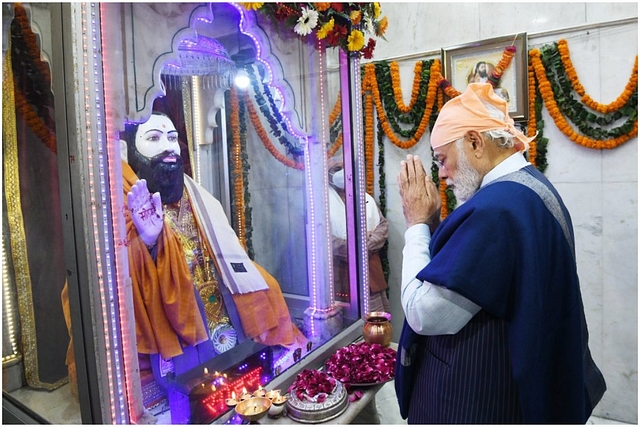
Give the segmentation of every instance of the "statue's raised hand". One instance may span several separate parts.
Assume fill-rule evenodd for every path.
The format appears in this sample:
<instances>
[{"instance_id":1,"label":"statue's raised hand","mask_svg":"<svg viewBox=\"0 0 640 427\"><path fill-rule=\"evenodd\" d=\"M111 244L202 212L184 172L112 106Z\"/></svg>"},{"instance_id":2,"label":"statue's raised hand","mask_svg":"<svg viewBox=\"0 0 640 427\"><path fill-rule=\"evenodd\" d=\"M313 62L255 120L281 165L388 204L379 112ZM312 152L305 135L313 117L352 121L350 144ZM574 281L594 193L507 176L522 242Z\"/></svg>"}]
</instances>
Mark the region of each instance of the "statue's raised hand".
<instances>
[{"instance_id":1,"label":"statue's raised hand","mask_svg":"<svg viewBox=\"0 0 640 427\"><path fill-rule=\"evenodd\" d=\"M151 195L147 187L146 180L141 179L134 184L127 196L128 205L130 210L133 222L143 242L148 246L154 246L163 226L163 211L160 194L157 192Z\"/></svg>"}]
</instances>

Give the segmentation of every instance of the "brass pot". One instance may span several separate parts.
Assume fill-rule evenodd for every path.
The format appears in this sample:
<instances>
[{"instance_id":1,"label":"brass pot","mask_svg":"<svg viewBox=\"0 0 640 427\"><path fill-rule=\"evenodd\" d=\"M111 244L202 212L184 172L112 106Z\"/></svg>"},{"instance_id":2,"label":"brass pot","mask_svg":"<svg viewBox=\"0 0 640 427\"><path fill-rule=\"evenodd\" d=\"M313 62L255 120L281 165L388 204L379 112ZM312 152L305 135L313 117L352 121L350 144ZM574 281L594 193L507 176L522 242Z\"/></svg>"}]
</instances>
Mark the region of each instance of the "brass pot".
<instances>
[{"instance_id":1,"label":"brass pot","mask_svg":"<svg viewBox=\"0 0 640 427\"><path fill-rule=\"evenodd\" d=\"M391 322L391 314L384 312L370 312L365 317L365 324L363 328L363 335L364 341L371 344L376 343L386 347L390 344L392 337L393 330Z\"/></svg>"}]
</instances>

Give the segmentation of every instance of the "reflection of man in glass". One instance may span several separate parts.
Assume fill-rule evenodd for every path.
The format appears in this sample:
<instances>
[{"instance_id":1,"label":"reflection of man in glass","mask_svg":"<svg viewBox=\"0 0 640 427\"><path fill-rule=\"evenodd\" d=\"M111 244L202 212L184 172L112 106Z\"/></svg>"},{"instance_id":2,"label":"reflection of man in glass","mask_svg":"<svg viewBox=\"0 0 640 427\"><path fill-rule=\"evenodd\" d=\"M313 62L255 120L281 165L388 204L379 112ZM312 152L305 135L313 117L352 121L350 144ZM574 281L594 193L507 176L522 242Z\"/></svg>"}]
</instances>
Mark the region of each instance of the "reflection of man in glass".
<instances>
[{"instance_id":1,"label":"reflection of man in glass","mask_svg":"<svg viewBox=\"0 0 640 427\"><path fill-rule=\"evenodd\" d=\"M249 259L229 223L219 202L202 187L184 173L178 134L172 121L166 115L154 113L146 123L127 125L121 143L122 163L124 189L128 207L126 213L129 265L132 282L138 351L141 355L141 368L145 368L147 354L157 380L172 371L177 375L231 348L247 338L269 345L292 346L301 334L291 322L288 309L277 281L259 266Z\"/></svg>"},{"instance_id":2,"label":"reflection of man in glass","mask_svg":"<svg viewBox=\"0 0 640 427\"><path fill-rule=\"evenodd\" d=\"M344 168L342 161L338 159L331 159L329 167L329 196L332 237L332 245L334 260L334 290L339 301L349 301L349 274L346 221ZM374 199L368 193L366 196L367 247L369 258L369 310L390 312L390 303L387 296L388 285L385 278L379 251L384 245L388 237L388 223L377 206Z\"/></svg>"}]
</instances>

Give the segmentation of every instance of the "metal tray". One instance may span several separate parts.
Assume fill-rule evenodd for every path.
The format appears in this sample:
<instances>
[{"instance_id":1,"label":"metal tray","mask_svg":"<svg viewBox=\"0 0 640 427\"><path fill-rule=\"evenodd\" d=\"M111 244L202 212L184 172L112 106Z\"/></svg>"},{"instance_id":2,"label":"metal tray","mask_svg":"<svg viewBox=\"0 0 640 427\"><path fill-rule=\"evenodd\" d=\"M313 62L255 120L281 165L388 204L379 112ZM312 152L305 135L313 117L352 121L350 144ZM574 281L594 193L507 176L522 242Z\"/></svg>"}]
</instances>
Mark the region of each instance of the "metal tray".
<instances>
[{"instance_id":1,"label":"metal tray","mask_svg":"<svg viewBox=\"0 0 640 427\"><path fill-rule=\"evenodd\" d=\"M342 414L347 409L349 402L346 389L342 383L337 380L336 388L333 394L329 395L327 399L322 403L318 403L307 401L301 401L294 394L290 394L286 403L287 407L287 416L293 420L302 423L312 424L325 422L335 418Z\"/></svg>"}]
</instances>

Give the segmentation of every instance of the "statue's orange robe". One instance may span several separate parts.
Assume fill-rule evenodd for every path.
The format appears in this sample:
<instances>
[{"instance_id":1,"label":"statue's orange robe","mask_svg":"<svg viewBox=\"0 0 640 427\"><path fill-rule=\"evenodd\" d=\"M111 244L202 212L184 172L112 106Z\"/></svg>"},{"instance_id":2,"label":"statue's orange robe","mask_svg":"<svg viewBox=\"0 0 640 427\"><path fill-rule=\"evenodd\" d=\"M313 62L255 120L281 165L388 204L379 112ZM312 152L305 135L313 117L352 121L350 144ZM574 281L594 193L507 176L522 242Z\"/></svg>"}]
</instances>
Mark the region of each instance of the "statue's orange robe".
<instances>
[{"instance_id":1,"label":"statue's orange robe","mask_svg":"<svg viewBox=\"0 0 640 427\"><path fill-rule=\"evenodd\" d=\"M134 226L129 210L125 209L129 259L129 271L132 281L138 352L148 354L160 353L164 359L182 354L182 344L195 345L208 339L207 330L198 308L192 280L180 242L170 226L164 227L158 239L156 263L152 258ZM298 338L305 339L291 320L289 311L277 280L260 266L254 263L270 289L242 294L232 294L245 335L263 344L292 346ZM125 201L132 186L138 179L129 165L122 162ZM213 254L209 242L205 242Z\"/></svg>"}]
</instances>

